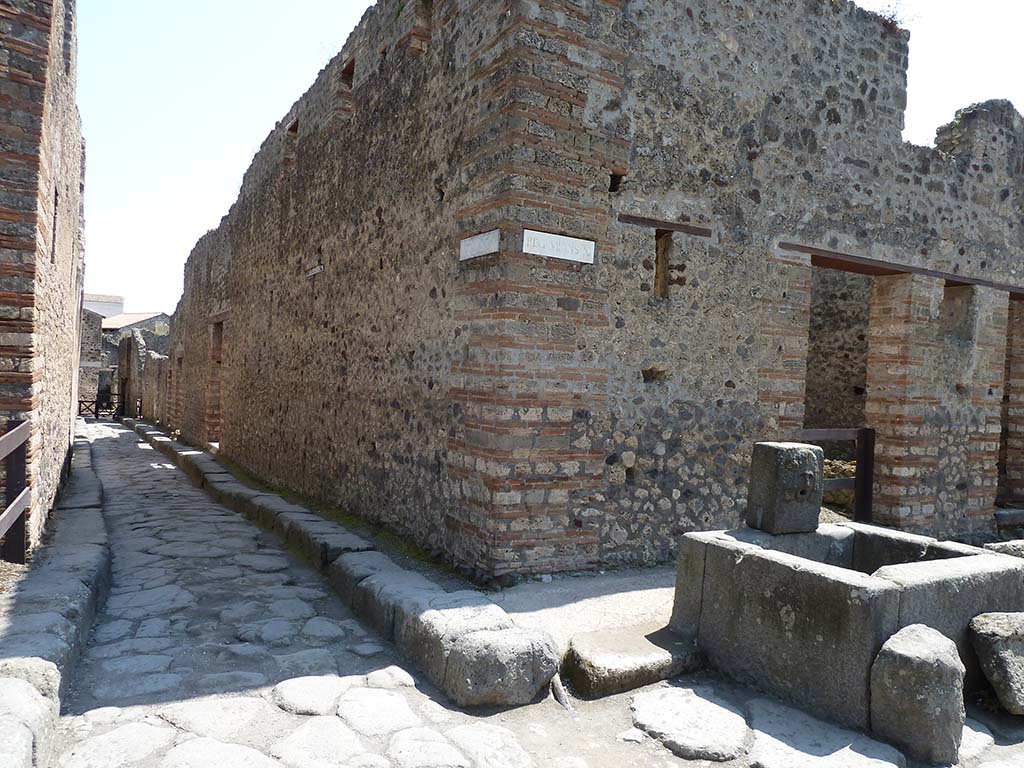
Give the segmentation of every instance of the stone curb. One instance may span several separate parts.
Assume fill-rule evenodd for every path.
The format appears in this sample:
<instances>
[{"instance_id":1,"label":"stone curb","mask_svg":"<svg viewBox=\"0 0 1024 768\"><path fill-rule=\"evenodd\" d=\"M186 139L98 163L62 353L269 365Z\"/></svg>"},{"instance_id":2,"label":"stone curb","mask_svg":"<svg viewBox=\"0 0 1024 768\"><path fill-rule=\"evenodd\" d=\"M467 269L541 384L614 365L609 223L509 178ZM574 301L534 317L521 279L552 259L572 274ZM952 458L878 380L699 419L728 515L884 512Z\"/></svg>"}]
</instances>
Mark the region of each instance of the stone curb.
<instances>
[{"instance_id":1,"label":"stone curb","mask_svg":"<svg viewBox=\"0 0 1024 768\"><path fill-rule=\"evenodd\" d=\"M515 707L533 702L546 689L559 663L554 644L545 632L518 628L505 611L477 591L449 592L418 573L403 568L375 548L373 544L345 528L279 496L246 487L209 454L176 441L145 422L123 418L122 423L161 452L215 500L274 533L307 557L325 576L336 593L349 605L354 614L369 624L421 670L428 679L462 707L479 704L477 691L485 688L493 694L486 703ZM460 666L458 680L449 675L448 661L453 652L472 642L474 632L492 631L495 642L484 659L476 649L473 668ZM534 677L515 664L514 649L531 646L535 653L551 653L551 665L530 660L529 669L553 670ZM524 643L523 633L535 635L535 644Z\"/></svg>"},{"instance_id":2,"label":"stone curb","mask_svg":"<svg viewBox=\"0 0 1024 768\"><path fill-rule=\"evenodd\" d=\"M36 554L31 570L11 595L0 596L0 765L41 767L48 765L61 701L71 669L88 640L94 619L106 599L111 583L111 554L102 508L102 485L92 468L90 443L76 438L69 479L62 490L52 518L53 536Z\"/></svg>"}]
</instances>

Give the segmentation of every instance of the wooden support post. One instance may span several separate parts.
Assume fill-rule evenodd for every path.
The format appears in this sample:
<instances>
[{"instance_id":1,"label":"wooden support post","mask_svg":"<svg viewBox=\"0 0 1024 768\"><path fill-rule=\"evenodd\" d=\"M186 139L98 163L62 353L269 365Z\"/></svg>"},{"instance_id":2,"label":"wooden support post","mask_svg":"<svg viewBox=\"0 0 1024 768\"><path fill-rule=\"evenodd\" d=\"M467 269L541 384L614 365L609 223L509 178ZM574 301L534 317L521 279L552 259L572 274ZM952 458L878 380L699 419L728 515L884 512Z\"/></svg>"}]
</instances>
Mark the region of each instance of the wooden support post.
<instances>
[{"instance_id":1,"label":"wooden support post","mask_svg":"<svg viewBox=\"0 0 1024 768\"><path fill-rule=\"evenodd\" d=\"M855 522L871 523L873 515L873 495L874 473L875 443L875 429L863 428L858 431L858 436L856 454L856 470L854 502L855 506Z\"/></svg>"}]
</instances>

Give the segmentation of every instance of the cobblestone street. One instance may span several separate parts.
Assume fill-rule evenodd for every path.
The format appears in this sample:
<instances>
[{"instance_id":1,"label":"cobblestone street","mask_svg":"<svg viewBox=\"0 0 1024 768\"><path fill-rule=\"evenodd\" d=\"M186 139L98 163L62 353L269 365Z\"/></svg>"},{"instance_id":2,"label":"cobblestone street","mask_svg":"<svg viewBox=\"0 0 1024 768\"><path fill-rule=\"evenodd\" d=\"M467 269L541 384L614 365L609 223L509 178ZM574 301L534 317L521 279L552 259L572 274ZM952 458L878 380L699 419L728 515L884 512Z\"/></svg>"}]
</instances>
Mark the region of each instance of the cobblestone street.
<instances>
[{"instance_id":1,"label":"cobblestone street","mask_svg":"<svg viewBox=\"0 0 1024 768\"><path fill-rule=\"evenodd\" d=\"M114 552L114 586L70 687L61 724L59 765L74 768L109 766L266 766L282 764L292 766L428 766L625 765L636 756L638 745L619 742L595 723L590 735L580 731L583 721L550 700L513 714L476 718L448 708L443 698L395 656L393 648L365 630L316 572L284 550L276 538L214 502L133 433L116 425L90 424L95 468L105 486L105 512ZM630 727L628 710L623 701L617 733Z\"/></svg>"},{"instance_id":2,"label":"cobblestone street","mask_svg":"<svg viewBox=\"0 0 1024 768\"><path fill-rule=\"evenodd\" d=\"M532 706L498 712L461 712L418 676L412 665L358 621L317 572L283 548L277 538L216 503L134 433L117 425L97 423L85 427L92 444L93 464L104 485L104 508L114 556L111 594L70 683L60 724L56 764L62 768L166 768L361 767L598 768L617 766L761 766L765 768L879 768L904 764L899 753L867 738L831 727L749 692L704 679L694 698L686 681L649 687L635 710L654 739L633 727L632 693L574 705L569 712L551 698ZM984 729L971 735L971 755L962 765L1009 768L1022 758L1018 747L990 747L991 738ZM749 729L741 712L751 713Z\"/></svg>"}]
</instances>

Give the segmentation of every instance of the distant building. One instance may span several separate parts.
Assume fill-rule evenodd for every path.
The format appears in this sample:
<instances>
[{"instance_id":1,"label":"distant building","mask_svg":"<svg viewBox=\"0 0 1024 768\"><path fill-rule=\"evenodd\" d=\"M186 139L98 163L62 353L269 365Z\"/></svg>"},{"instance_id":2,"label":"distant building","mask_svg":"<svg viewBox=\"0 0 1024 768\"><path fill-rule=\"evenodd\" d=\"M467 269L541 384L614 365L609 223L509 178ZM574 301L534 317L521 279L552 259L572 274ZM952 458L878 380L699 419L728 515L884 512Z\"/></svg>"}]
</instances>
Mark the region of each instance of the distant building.
<instances>
[{"instance_id":1,"label":"distant building","mask_svg":"<svg viewBox=\"0 0 1024 768\"><path fill-rule=\"evenodd\" d=\"M111 316L105 316L102 322L102 329L104 333L116 333L120 335L135 330L147 330L159 336L166 336L169 332L170 316L165 313L151 313L121 313Z\"/></svg>"},{"instance_id":2,"label":"distant building","mask_svg":"<svg viewBox=\"0 0 1024 768\"><path fill-rule=\"evenodd\" d=\"M91 311L103 317L110 317L124 313L124 298L120 296L96 294L90 294L86 293L83 297L83 308Z\"/></svg>"}]
</instances>

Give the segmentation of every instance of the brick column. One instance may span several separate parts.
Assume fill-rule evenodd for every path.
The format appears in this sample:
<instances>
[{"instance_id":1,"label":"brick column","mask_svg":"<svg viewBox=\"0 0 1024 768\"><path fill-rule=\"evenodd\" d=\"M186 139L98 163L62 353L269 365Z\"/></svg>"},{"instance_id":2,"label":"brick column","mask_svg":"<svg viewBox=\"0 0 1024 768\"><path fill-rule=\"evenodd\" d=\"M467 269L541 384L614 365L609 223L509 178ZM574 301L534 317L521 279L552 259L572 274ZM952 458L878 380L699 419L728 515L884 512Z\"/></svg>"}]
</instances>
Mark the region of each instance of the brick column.
<instances>
[{"instance_id":1,"label":"brick column","mask_svg":"<svg viewBox=\"0 0 1024 768\"><path fill-rule=\"evenodd\" d=\"M811 301L811 272L810 255L792 252L776 251L768 256L765 297L761 301L766 313L760 332L761 359L758 370L758 402L765 406L776 423L776 432L762 437L773 439L793 439L803 426L805 409L807 360L809 344Z\"/></svg>"},{"instance_id":2,"label":"brick column","mask_svg":"<svg viewBox=\"0 0 1024 768\"><path fill-rule=\"evenodd\" d=\"M919 529L931 526L935 516L938 451L941 435L927 426L927 416L941 405L933 383L929 380L930 362L938 351L938 318L944 291L943 279L910 274L875 277L869 316L866 418L868 425L877 429L874 520L882 524Z\"/></svg>"},{"instance_id":3,"label":"brick column","mask_svg":"<svg viewBox=\"0 0 1024 768\"><path fill-rule=\"evenodd\" d=\"M1024 301L1011 301L1009 305L1008 318L1007 347L1005 371L1005 387L1002 414L1002 442L1001 451L1002 473L1000 480L999 498L1002 503L1014 506L1024 505Z\"/></svg>"},{"instance_id":4,"label":"brick column","mask_svg":"<svg viewBox=\"0 0 1024 768\"><path fill-rule=\"evenodd\" d=\"M967 482L967 521L956 526L957 530L990 529L994 524L994 514L999 482L999 456L1008 330L1009 295L1005 292L983 287L965 286L955 290L970 293L976 314L975 334L972 340L972 361L965 369L962 384L969 396L971 412L967 423L970 430L965 474L962 482Z\"/></svg>"},{"instance_id":5,"label":"brick column","mask_svg":"<svg viewBox=\"0 0 1024 768\"><path fill-rule=\"evenodd\" d=\"M867 423L877 429L875 519L880 523L943 536L991 527L998 480L999 436L1004 370L1008 295L1004 292L976 286L947 287L942 279L918 275L897 275L875 277L869 325Z\"/></svg>"}]
</instances>

